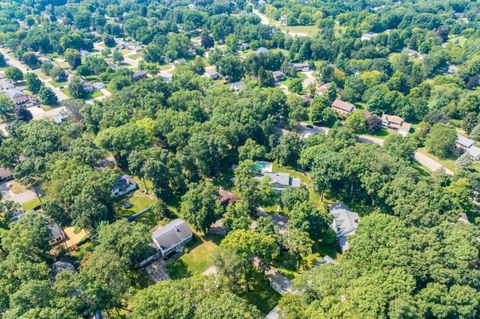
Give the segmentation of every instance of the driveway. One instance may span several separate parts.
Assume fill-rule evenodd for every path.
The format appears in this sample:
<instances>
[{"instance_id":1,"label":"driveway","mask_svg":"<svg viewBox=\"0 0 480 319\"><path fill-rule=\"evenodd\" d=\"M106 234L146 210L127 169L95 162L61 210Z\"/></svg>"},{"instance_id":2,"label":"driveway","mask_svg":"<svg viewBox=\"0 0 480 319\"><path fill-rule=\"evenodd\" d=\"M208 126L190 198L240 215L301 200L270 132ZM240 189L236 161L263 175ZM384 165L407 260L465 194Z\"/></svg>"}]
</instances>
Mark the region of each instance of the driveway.
<instances>
[{"instance_id":1,"label":"driveway","mask_svg":"<svg viewBox=\"0 0 480 319\"><path fill-rule=\"evenodd\" d=\"M17 202L15 203L22 204L28 202L36 198L37 198L35 191L31 190L28 190L22 193L16 194L11 191L9 184L9 182L5 182L0 184L0 194L2 195L2 199Z\"/></svg>"},{"instance_id":2,"label":"driveway","mask_svg":"<svg viewBox=\"0 0 480 319\"><path fill-rule=\"evenodd\" d=\"M421 153L417 152L415 154L415 159L421 164L425 166L432 171L436 172L439 171L443 171L447 174L449 175L453 175L453 172L436 161L429 157Z\"/></svg>"}]
</instances>

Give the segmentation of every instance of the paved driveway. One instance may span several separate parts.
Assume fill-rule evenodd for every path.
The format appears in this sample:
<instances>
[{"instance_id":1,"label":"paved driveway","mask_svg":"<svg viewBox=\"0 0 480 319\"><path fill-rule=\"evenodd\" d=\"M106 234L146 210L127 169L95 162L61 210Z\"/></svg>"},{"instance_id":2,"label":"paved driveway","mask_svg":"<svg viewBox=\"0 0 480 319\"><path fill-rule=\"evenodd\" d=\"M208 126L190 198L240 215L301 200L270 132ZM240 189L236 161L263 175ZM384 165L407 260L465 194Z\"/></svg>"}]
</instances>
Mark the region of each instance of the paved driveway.
<instances>
[{"instance_id":1,"label":"paved driveway","mask_svg":"<svg viewBox=\"0 0 480 319\"><path fill-rule=\"evenodd\" d=\"M32 200L36 198L37 197L34 191L32 190L28 190L22 193L16 194L11 191L9 184L9 182L5 182L0 184L0 194L2 195L2 199L17 202L15 203L22 204Z\"/></svg>"}]
</instances>

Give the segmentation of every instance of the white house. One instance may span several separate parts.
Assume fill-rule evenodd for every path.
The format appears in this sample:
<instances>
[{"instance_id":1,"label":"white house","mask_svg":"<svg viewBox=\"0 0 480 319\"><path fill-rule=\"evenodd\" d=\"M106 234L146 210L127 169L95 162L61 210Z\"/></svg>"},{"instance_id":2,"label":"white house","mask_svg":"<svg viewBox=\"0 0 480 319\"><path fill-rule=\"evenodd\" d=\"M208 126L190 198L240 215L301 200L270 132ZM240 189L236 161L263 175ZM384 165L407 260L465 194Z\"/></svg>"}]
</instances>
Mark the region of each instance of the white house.
<instances>
[{"instance_id":1,"label":"white house","mask_svg":"<svg viewBox=\"0 0 480 319\"><path fill-rule=\"evenodd\" d=\"M137 189L138 186L133 179L133 178L128 175L121 175L117 180L111 192L111 196L114 197L119 197L127 194Z\"/></svg>"},{"instance_id":2,"label":"white house","mask_svg":"<svg viewBox=\"0 0 480 319\"><path fill-rule=\"evenodd\" d=\"M261 181L262 179L266 177L270 178L270 182L273 187L276 191L281 191L289 187L299 187L301 186L301 182L299 178L292 178L288 173L268 172L263 172L261 176L257 176L256 178Z\"/></svg>"},{"instance_id":3,"label":"white house","mask_svg":"<svg viewBox=\"0 0 480 319\"><path fill-rule=\"evenodd\" d=\"M164 257L174 252L181 252L183 249L186 242L190 241L193 235L192 231L185 221L180 219L176 219L168 224L158 229L152 233L152 239L160 253Z\"/></svg>"},{"instance_id":4,"label":"white house","mask_svg":"<svg viewBox=\"0 0 480 319\"><path fill-rule=\"evenodd\" d=\"M342 203L336 203L329 208L330 213L333 217L333 221L329 228L335 231L339 245L343 253L349 250L348 236L354 235L359 223L359 215L356 213L349 210L348 206Z\"/></svg>"}]
</instances>

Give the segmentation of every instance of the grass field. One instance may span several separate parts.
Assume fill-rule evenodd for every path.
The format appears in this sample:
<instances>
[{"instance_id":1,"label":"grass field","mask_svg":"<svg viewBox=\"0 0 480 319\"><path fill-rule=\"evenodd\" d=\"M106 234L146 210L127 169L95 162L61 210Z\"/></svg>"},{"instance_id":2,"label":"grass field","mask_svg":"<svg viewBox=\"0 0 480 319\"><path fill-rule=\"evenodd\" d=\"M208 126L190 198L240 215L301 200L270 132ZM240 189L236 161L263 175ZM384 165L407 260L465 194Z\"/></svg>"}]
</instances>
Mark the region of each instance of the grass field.
<instances>
[{"instance_id":1,"label":"grass field","mask_svg":"<svg viewBox=\"0 0 480 319\"><path fill-rule=\"evenodd\" d=\"M29 211L36 208L37 207L41 205L40 199L36 198L34 199L29 201L22 204L21 206L24 211Z\"/></svg>"},{"instance_id":2,"label":"grass field","mask_svg":"<svg viewBox=\"0 0 480 319\"><path fill-rule=\"evenodd\" d=\"M178 259L168 266L168 270L171 277L173 279L183 278L201 274L213 265L213 255L218 246L213 240L207 238L203 239L196 236L186 247L189 251Z\"/></svg>"},{"instance_id":3,"label":"grass field","mask_svg":"<svg viewBox=\"0 0 480 319\"><path fill-rule=\"evenodd\" d=\"M130 216L156 203L156 200L151 196L147 196L140 193L140 191L135 191L132 195L124 197L119 200L115 203L115 215L119 218L125 218ZM129 209L122 206L122 204L128 201L132 205Z\"/></svg>"}]
</instances>

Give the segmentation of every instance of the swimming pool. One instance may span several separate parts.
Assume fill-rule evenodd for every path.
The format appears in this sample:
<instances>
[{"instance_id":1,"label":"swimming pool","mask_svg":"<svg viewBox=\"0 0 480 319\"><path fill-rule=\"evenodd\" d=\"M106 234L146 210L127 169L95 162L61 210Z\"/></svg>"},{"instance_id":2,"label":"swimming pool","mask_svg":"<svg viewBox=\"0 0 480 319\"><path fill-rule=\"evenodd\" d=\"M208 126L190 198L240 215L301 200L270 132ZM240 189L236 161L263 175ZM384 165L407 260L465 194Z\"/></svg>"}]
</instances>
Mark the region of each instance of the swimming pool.
<instances>
[{"instance_id":1,"label":"swimming pool","mask_svg":"<svg viewBox=\"0 0 480 319\"><path fill-rule=\"evenodd\" d=\"M272 168L272 164L268 162L258 161L256 162L255 163L255 170L262 172L271 172Z\"/></svg>"}]
</instances>

